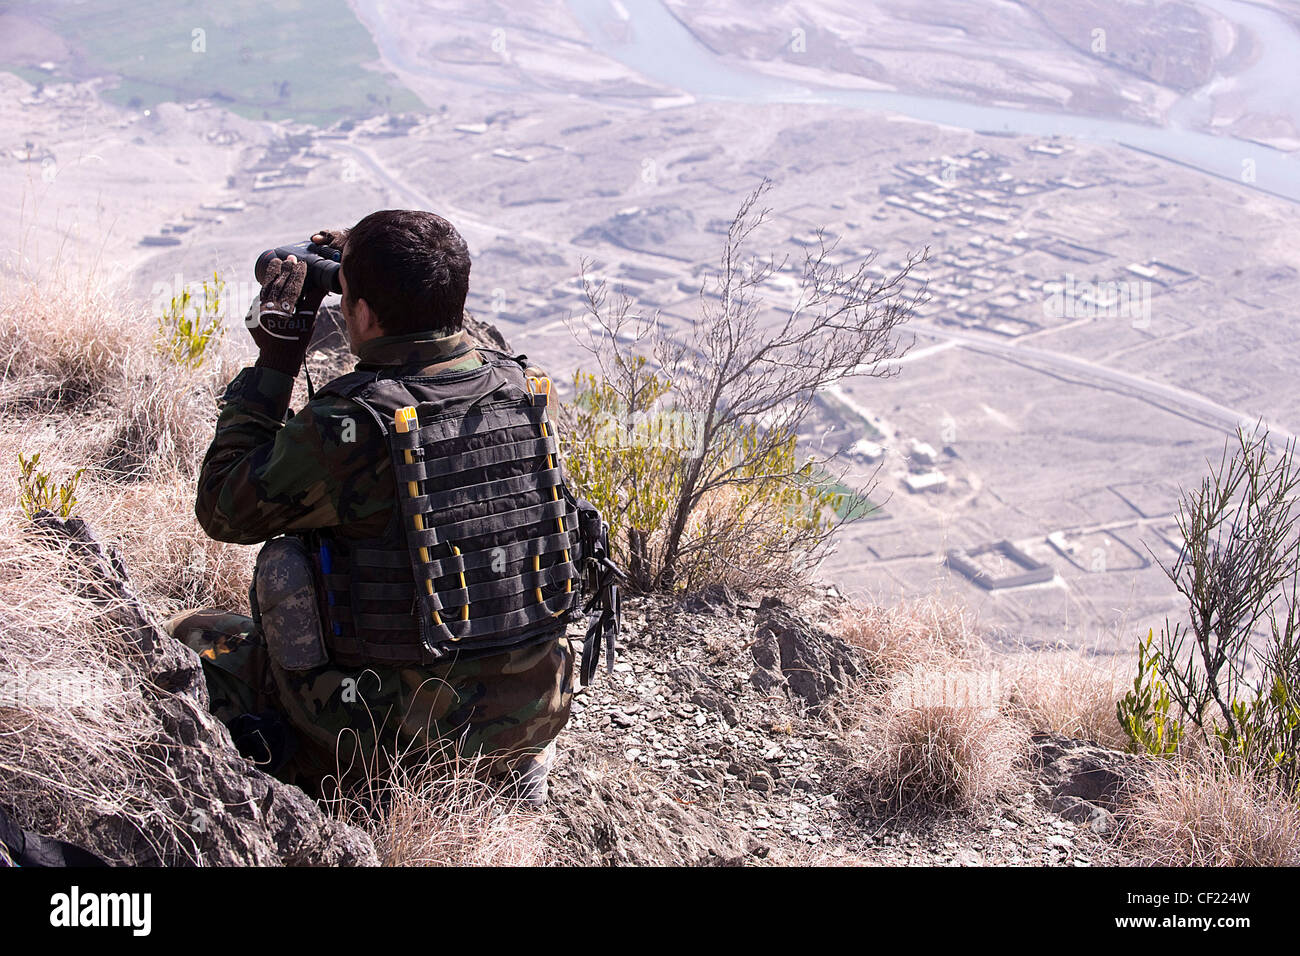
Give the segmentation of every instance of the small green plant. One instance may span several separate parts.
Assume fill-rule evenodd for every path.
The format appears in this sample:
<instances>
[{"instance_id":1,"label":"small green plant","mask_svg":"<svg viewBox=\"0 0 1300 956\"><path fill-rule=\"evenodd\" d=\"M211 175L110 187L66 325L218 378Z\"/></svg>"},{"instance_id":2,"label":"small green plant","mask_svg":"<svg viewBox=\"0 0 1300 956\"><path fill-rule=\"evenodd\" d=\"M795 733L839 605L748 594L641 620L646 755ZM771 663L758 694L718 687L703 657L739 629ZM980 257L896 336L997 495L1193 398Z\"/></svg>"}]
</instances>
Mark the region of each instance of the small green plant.
<instances>
[{"instance_id":1,"label":"small green plant","mask_svg":"<svg viewBox=\"0 0 1300 956\"><path fill-rule=\"evenodd\" d=\"M1149 630L1146 640L1138 642L1138 666L1132 689L1117 704L1117 715L1120 723L1136 750L1143 751L1153 756L1170 757L1176 753L1181 740L1183 728L1181 722L1170 716L1171 702L1168 685L1159 677L1160 650L1152 650L1153 630Z\"/></svg>"},{"instance_id":2,"label":"small green plant","mask_svg":"<svg viewBox=\"0 0 1300 956\"><path fill-rule=\"evenodd\" d=\"M1298 749L1295 742L1300 735L1300 707L1286 680L1281 675L1273 674L1271 680L1248 700L1237 699L1232 702L1231 707L1237 731L1235 738L1223 732L1215 735L1225 755L1246 766L1265 768L1294 787L1297 776Z\"/></svg>"},{"instance_id":3,"label":"small green plant","mask_svg":"<svg viewBox=\"0 0 1300 956\"><path fill-rule=\"evenodd\" d=\"M567 434L566 463L574 482L609 521L611 545L639 588L647 590L655 570L650 553L650 531L665 526L678 493L680 453L659 444L632 416L659 401L668 390L667 383L645 370L645 359L639 356L633 359L645 385L637 394L643 406L629 413L611 384L589 373L575 373L575 427Z\"/></svg>"},{"instance_id":4,"label":"small green plant","mask_svg":"<svg viewBox=\"0 0 1300 956\"><path fill-rule=\"evenodd\" d=\"M171 298L168 308L160 315L158 331L160 349L179 365L191 369L198 369L205 359L208 348L224 334L221 312L225 283L214 271L210 281L205 279L202 285L202 299L201 303L187 288Z\"/></svg>"},{"instance_id":5,"label":"small green plant","mask_svg":"<svg viewBox=\"0 0 1300 956\"><path fill-rule=\"evenodd\" d=\"M71 517L77 504L76 487L85 469L79 468L64 482L56 483L50 474L39 469L41 453L37 452L29 459L20 453L18 457L20 468L18 479L18 503L29 519L42 511L49 511L62 518Z\"/></svg>"}]
</instances>

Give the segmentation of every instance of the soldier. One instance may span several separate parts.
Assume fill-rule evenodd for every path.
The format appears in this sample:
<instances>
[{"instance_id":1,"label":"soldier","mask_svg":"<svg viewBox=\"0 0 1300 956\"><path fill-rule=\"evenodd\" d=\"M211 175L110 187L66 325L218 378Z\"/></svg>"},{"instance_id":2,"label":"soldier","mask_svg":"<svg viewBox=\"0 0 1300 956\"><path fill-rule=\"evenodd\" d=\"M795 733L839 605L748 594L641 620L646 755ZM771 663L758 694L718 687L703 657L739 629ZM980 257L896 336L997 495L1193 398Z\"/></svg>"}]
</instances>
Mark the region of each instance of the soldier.
<instances>
[{"instance_id":1,"label":"soldier","mask_svg":"<svg viewBox=\"0 0 1300 956\"><path fill-rule=\"evenodd\" d=\"M368 215L350 230L324 230L312 241L341 251L342 310L356 370L320 389L296 415L287 409L324 292L304 285L307 267L293 256L270 262L248 322L260 356L230 383L199 479L195 514L214 539L242 544L269 542L258 556L251 617L214 608L183 614L168 629L202 657L214 712L227 724L240 750L286 781L314 789L336 774L345 780L378 772L394 754L441 746L464 758L483 757L490 775L512 782L529 802L543 803L554 742L569 716L575 653L563 627L576 599L577 523L548 429L541 383L521 361L472 344L461 327L471 265L466 245L452 224L428 212L389 210Z\"/></svg>"}]
</instances>

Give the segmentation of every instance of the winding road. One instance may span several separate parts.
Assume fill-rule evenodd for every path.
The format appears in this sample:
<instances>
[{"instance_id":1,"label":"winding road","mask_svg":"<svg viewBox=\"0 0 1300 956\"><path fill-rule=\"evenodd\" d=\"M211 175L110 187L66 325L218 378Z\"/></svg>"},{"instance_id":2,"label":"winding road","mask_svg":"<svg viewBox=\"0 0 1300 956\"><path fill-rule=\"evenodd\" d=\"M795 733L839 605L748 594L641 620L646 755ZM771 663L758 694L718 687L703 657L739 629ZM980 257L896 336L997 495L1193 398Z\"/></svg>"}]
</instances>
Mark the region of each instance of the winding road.
<instances>
[{"instance_id":1,"label":"winding road","mask_svg":"<svg viewBox=\"0 0 1300 956\"><path fill-rule=\"evenodd\" d=\"M1254 413L1226 406L1207 397L1176 386L1154 381L1085 359L1063 353L1022 345L966 330L957 331L919 322L912 322L907 325L914 332L953 342L966 349L1000 357L1034 369L1072 375L1090 385L1114 390L1121 389L1161 409L1202 423L1221 427L1231 434L1239 424L1251 429L1261 417ZM1277 423L1264 422L1273 440L1293 441L1296 435Z\"/></svg>"}]
</instances>

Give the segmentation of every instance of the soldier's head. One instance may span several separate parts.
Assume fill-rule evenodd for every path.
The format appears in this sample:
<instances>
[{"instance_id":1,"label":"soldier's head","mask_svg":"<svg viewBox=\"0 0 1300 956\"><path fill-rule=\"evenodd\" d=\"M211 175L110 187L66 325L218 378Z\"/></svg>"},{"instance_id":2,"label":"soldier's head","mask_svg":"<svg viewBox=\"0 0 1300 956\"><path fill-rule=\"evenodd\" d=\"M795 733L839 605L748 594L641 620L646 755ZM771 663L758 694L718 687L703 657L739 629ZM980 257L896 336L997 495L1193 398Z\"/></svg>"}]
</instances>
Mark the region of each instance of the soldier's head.
<instances>
[{"instance_id":1,"label":"soldier's head","mask_svg":"<svg viewBox=\"0 0 1300 956\"><path fill-rule=\"evenodd\" d=\"M349 231L341 257L342 306L352 351L369 338L427 332L449 334L462 328L471 262L465 241L448 221L432 213L415 210L382 210L366 216Z\"/></svg>"}]
</instances>

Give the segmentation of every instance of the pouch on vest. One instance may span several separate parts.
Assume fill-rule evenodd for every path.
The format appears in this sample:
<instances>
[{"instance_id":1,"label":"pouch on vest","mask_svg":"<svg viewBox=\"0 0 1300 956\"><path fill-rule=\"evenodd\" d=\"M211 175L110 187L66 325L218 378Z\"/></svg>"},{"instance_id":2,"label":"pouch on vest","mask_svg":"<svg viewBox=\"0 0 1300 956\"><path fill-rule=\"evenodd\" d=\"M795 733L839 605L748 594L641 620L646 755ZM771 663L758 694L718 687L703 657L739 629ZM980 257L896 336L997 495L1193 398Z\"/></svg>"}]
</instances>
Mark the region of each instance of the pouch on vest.
<instances>
[{"instance_id":1,"label":"pouch on vest","mask_svg":"<svg viewBox=\"0 0 1300 956\"><path fill-rule=\"evenodd\" d=\"M324 665L329 659L323 641L321 620L315 583L316 575L312 557L303 541L294 537L280 537L267 542L258 554L251 593L254 618L259 623L272 659L284 669L292 671L306 670Z\"/></svg>"}]
</instances>

